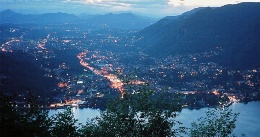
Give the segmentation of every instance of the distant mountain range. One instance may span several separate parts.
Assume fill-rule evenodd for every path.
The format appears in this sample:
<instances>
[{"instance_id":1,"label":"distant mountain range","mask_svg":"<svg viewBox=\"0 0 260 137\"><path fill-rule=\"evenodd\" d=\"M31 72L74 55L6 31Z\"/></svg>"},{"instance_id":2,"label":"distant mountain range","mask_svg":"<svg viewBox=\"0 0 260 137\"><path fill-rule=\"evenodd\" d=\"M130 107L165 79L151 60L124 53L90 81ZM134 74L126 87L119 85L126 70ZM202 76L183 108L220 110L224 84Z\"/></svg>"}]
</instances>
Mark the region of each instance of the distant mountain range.
<instances>
[{"instance_id":1,"label":"distant mountain range","mask_svg":"<svg viewBox=\"0 0 260 137\"><path fill-rule=\"evenodd\" d=\"M223 65L237 68L246 67L260 67L260 3L239 3L241 4L229 5L216 8L212 8L208 7L195 9L176 17L166 17L160 20L156 23L140 31L135 35L143 38L135 44L145 48L148 54L156 56L172 55L178 53L191 53L208 51L217 47L222 47L223 51L215 61Z\"/></svg>"},{"instance_id":2,"label":"distant mountain range","mask_svg":"<svg viewBox=\"0 0 260 137\"><path fill-rule=\"evenodd\" d=\"M6 23L19 24L59 24L70 23L79 24L83 23L92 26L97 27L95 26L111 28L124 29L142 29L148 26L149 26L155 22L155 19L140 16L129 13L113 14L112 13L103 15L93 15L83 14L79 16L73 15L75 14L59 13L55 13L33 14L23 14L17 13L11 10L5 10L1 12L0 13L0 24Z\"/></svg>"}]
</instances>

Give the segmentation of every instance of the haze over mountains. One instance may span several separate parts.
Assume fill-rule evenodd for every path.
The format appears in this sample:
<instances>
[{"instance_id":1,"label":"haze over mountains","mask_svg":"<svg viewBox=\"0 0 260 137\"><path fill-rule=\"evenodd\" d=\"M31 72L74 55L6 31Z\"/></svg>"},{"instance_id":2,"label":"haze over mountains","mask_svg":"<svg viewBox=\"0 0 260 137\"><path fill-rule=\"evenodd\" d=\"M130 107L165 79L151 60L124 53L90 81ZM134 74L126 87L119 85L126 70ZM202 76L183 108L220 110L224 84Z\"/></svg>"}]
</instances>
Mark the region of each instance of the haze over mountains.
<instances>
[{"instance_id":1,"label":"haze over mountains","mask_svg":"<svg viewBox=\"0 0 260 137\"><path fill-rule=\"evenodd\" d=\"M166 17L154 24L144 29L136 34L138 36L143 38L135 44L145 47L148 54L156 56L166 55L173 55L177 53L191 53L208 51L216 47L222 47L223 51L218 58L213 60L219 63L230 67L243 68L247 68L252 66L259 67L260 53L260 3L240 3L242 4L228 5L217 8L209 8L211 7L197 9L177 17Z\"/></svg>"},{"instance_id":2,"label":"haze over mountains","mask_svg":"<svg viewBox=\"0 0 260 137\"><path fill-rule=\"evenodd\" d=\"M150 18L146 17L143 17L129 13L113 14L111 13L103 15L93 15L83 14L79 16L73 15L75 14L60 13L56 13L34 14L20 14L8 9L4 11L0 12L0 22L1 24L5 23L22 24L63 24L67 23L82 24L82 23L93 26L97 26L109 28L124 29L142 29L150 25L155 22L155 19Z\"/></svg>"},{"instance_id":3,"label":"haze over mountains","mask_svg":"<svg viewBox=\"0 0 260 137\"><path fill-rule=\"evenodd\" d=\"M211 60L227 67L241 68L260 67L260 64L258 60L260 60L260 50L259 46L260 40L260 3L239 3L241 4L230 5L214 8L209 7L203 8L197 8L178 16L170 16L162 19L155 23L154 19L142 17L129 13L98 15L84 15L77 16L72 14L62 13L31 14L26 15L17 13L10 10L5 10L0 13L0 23L4 23L23 24L27 23L40 24L63 24L67 23L84 25L87 27L110 28L123 29L127 30L134 29L144 29L133 35L142 38L134 44L144 49L149 55L156 56L174 55L177 53L192 53L209 51L217 47L221 47L223 50L217 58L211 58Z\"/></svg>"}]
</instances>

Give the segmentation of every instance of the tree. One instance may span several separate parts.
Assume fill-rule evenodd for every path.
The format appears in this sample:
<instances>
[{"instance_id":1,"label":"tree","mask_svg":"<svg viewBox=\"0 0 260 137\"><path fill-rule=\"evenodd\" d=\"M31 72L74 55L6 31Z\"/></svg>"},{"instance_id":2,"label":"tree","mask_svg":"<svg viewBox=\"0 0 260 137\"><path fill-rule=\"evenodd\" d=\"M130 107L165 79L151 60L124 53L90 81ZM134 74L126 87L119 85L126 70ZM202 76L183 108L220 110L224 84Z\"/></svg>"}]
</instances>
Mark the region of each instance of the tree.
<instances>
[{"instance_id":1,"label":"tree","mask_svg":"<svg viewBox=\"0 0 260 137\"><path fill-rule=\"evenodd\" d=\"M27 104L31 107L18 107L12 96L7 96L0 92L0 122L1 136L22 136L31 137L40 136L38 137L47 136L55 137L64 136L98 137L97 136L109 137L113 136L118 137L155 137L176 136L183 135L188 129L180 126L182 124L174 119L177 115L177 111L181 110L182 100L181 94L175 93L171 94L166 92L157 92L151 89L148 84L136 87L138 86L133 85L128 80L123 96L110 103L106 111L101 112L101 116L88 121L86 124L81 127L76 126L77 122L70 108L51 117L48 117L47 111L42 111L37 104L37 96L30 92L28 93ZM232 131L235 127L235 122L239 113L234 113L227 108L218 107L220 108L211 109L206 112L206 117L199 118L197 124L196 122L192 123L192 127L189 132L190 137L204 136L208 137L215 136L221 137L232 136Z\"/></svg>"},{"instance_id":2,"label":"tree","mask_svg":"<svg viewBox=\"0 0 260 137\"><path fill-rule=\"evenodd\" d=\"M191 124L192 126L192 128L190 130L190 136L193 137L223 137L234 136L232 133L232 131L235 127L235 123L237 118L239 114L237 113L233 113L232 110L231 110L227 108L223 108L219 107L220 108L210 109L207 111L206 112L206 117L202 117L198 119L198 121Z\"/></svg>"},{"instance_id":3,"label":"tree","mask_svg":"<svg viewBox=\"0 0 260 137\"><path fill-rule=\"evenodd\" d=\"M19 108L17 105L16 101L13 101L14 96L8 96L2 93L0 93L0 122L1 136L5 137L6 136L34 137L37 136L50 136L49 131L49 127L51 123L50 119L49 119L46 111L43 111L38 108L36 104L34 104L32 100L27 102L27 103L31 104L29 108ZM28 98L35 98L34 94L30 94L29 93Z\"/></svg>"},{"instance_id":4,"label":"tree","mask_svg":"<svg viewBox=\"0 0 260 137\"><path fill-rule=\"evenodd\" d=\"M77 120L75 119L73 114L72 113L70 108L67 108L64 112L60 112L55 115L51 117L52 124L50 128L50 130L51 136L56 137L64 136L68 136L72 137L74 136L78 136L77 129L79 128L76 125Z\"/></svg>"},{"instance_id":5,"label":"tree","mask_svg":"<svg viewBox=\"0 0 260 137\"><path fill-rule=\"evenodd\" d=\"M3 137L13 136L26 137L36 137L34 136L42 137L51 136L49 137L70 136L77 136L79 135L77 130L78 128L76 125L77 120L75 120L70 108L55 115L51 117L48 116L48 111L39 108L38 105L37 96L31 92L28 93L26 104L27 107L21 106L23 107L18 107L16 101L14 101L14 96L8 96L0 92L0 136Z\"/></svg>"},{"instance_id":6,"label":"tree","mask_svg":"<svg viewBox=\"0 0 260 137\"><path fill-rule=\"evenodd\" d=\"M115 102L111 103L106 111L102 112L101 116L96 118L97 119L92 119L92 122L88 122L85 126L81 131L81 136L102 136L106 137L115 136L120 137L124 136L131 137L143 137L156 136L177 136L179 132L184 132L185 128L181 127L177 129L173 128L175 124L180 124L173 119L177 116L176 111L180 110L180 104L177 99L176 100L172 99L170 101L162 96L154 97L154 91L150 89L148 85L145 85L138 88L131 87L131 86L127 88L128 90L124 92L123 97L116 100ZM178 98L176 93L175 97Z\"/></svg>"}]
</instances>

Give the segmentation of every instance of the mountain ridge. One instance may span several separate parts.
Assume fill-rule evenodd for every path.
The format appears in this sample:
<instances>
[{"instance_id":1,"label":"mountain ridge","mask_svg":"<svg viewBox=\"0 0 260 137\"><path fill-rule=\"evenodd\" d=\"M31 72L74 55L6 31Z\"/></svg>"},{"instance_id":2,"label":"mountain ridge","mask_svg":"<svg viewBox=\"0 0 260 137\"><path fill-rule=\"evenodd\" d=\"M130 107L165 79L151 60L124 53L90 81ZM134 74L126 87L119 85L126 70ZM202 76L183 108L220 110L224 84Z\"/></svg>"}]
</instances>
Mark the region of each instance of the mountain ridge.
<instances>
[{"instance_id":1,"label":"mountain ridge","mask_svg":"<svg viewBox=\"0 0 260 137\"><path fill-rule=\"evenodd\" d=\"M142 30L135 34L135 35L143 38L135 44L146 48L147 53L154 56L169 55L180 53L190 53L206 51L218 46L223 47L224 51L223 55L220 56L219 63L226 62L225 65L239 68L247 65L260 67L259 63L255 61L250 62L252 58L256 60L260 58L257 52L260 52L259 48L260 32L260 3L240 3L242 4L228 5L216 8L207 7L196 11L192 14L188 16L181 16L176 19L170 20L165 18Z\"/></svg>"},{"instance_id":2,"label":"mountain ridge","mask_svg":"<svg viewBox=\"0 0 260 137\"><path fill-rule=\"evenodd\" d=\"M9 9L8 9L1 12L0 13L0 24L8 23L17 24L31 24L29 23L36 24L62 24L69 23L78 24L83 23L96 26L108 27L112 28L121 29L142 29L150 25L156 21L153 18L143 17L130 13L125 13L115 14L111 13L102 15L92 15L82 14L78 16L72 14L57 12L59 13L54 13L32 14L25 14L17 13Z\"/></svg>"}]
</instances>

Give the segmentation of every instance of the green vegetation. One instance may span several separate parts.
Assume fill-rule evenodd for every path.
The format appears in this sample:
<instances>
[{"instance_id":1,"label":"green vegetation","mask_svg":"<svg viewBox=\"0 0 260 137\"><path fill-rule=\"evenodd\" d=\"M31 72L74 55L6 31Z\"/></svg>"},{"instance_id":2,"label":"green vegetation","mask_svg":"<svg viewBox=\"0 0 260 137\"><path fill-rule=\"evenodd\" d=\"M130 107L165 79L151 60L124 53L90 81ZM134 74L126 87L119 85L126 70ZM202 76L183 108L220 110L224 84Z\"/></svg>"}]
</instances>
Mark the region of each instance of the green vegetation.
<instances>
[{"instance_id":1,"label":"green vegetation","mask_svg":"<svg viewBox=\"0 0 260 137\"><path fill-rule=\"evenodd\" d=\"M51 119L47 116L47 111L44 112L37 108L36 102L31 100L32 99L34 98L33 95L30 95L27 102L31 107L27 109L23 108L18 108L16 102L11 99L14 97L7 96L1 93L0 94L0 130L1 128L0 136L2 137L15 136L27 137L36 136L49 136L50 134L50 128L49 128L52 124L52 123Z\"/></svg>"},{"instance_id":2,"label":"green vegetation","mask_svg":"<svg viewBox=\"0 0 260 137\"><path fill-rule=\"evenodd\" d=\"M179 134L179 133L183 133L185 128L182 127L177 129L172 129L178 122L173 119L176 117L176 111L180 109L180 107L176 101L172 100L166 112L163 106L167 104L164 99L160 98L154 99L152 93L154 92L145 86L135 91L135 94L129 94L127 91L124 95L124 97L119 99L112 103L106 111L102 113L100 118L95 119L91 124L87 124L84 129L82 133L86 136L123 136L136 137L141 136L139 137L146 136L175 136Z\"/></svg>"},{"instance_id":3,"label":"green vegetation","mask_svg":"<svg viewBox=\"0 0 260 137\"><path fill-rule=\"evenodd\" d=\"M182 127L181 123L175 120L177 113L181 108L180 104L181 98L179 94L174 94L174 97L170 99L163 98L160 94L155 94L147 85L135 89L134 93L126 91L123 97L117 99L109 105L106 111L102 111L101 116L88 121L85 125L79 124L78 126L77 121L69 108L51 117L48 117L47 112L38 108L36 95L29 93L26 104L31 106L28 108L18 108L16 102L12 100L13 97L5 95L1 93L0 97L0 122L1 136L24 136L28 137L33 136L51 136L55 137L62 136L81 136L83 137L88 136L98 137L96 136L109 137L120 136L135 137L139 137L178 136L185 134L191 136L219 136L223 137L232 135L232 131L235 127L235 122L237 118L238 114L234 113L230 110L226 109L215 109L206 113L207 117L199 119L197 123L192 123L192 128L188 129L189 128ZM134 87L129 86L129 90Z\"/></svg>"},{"instance_id":4,"label":"green vegetation","mask_svg":"<svg viewBox=\"0 0 260 137\"><path fill-rule=\"evenodd\" d=\"M190 136L193 137L199 137L203 136L210 137L220 137L235 136L232 134L232 130L235 128L235 124L238 114L239 113L234 113L230 110L226 108L216 108L214 109L208 110L206 113L206 117L203 117L199 118L197 124L196 122L192 123L192 127L190 131Z\"/></svg>"},{"instance_id":5,"label":"green vegetation","mask_svg":"<svg viewBox=\"0 0 260 137\"><path fill-rule=\"evenodd\" d=\"M50 128L50 132L51 136L57 137L66 136L78 136L76 123L77 121L74 117L70 109L68 108L67 110L61 113L61 112L55 115L51 118L52 122L52 124Z\"/></svg>"}]
</instances>

